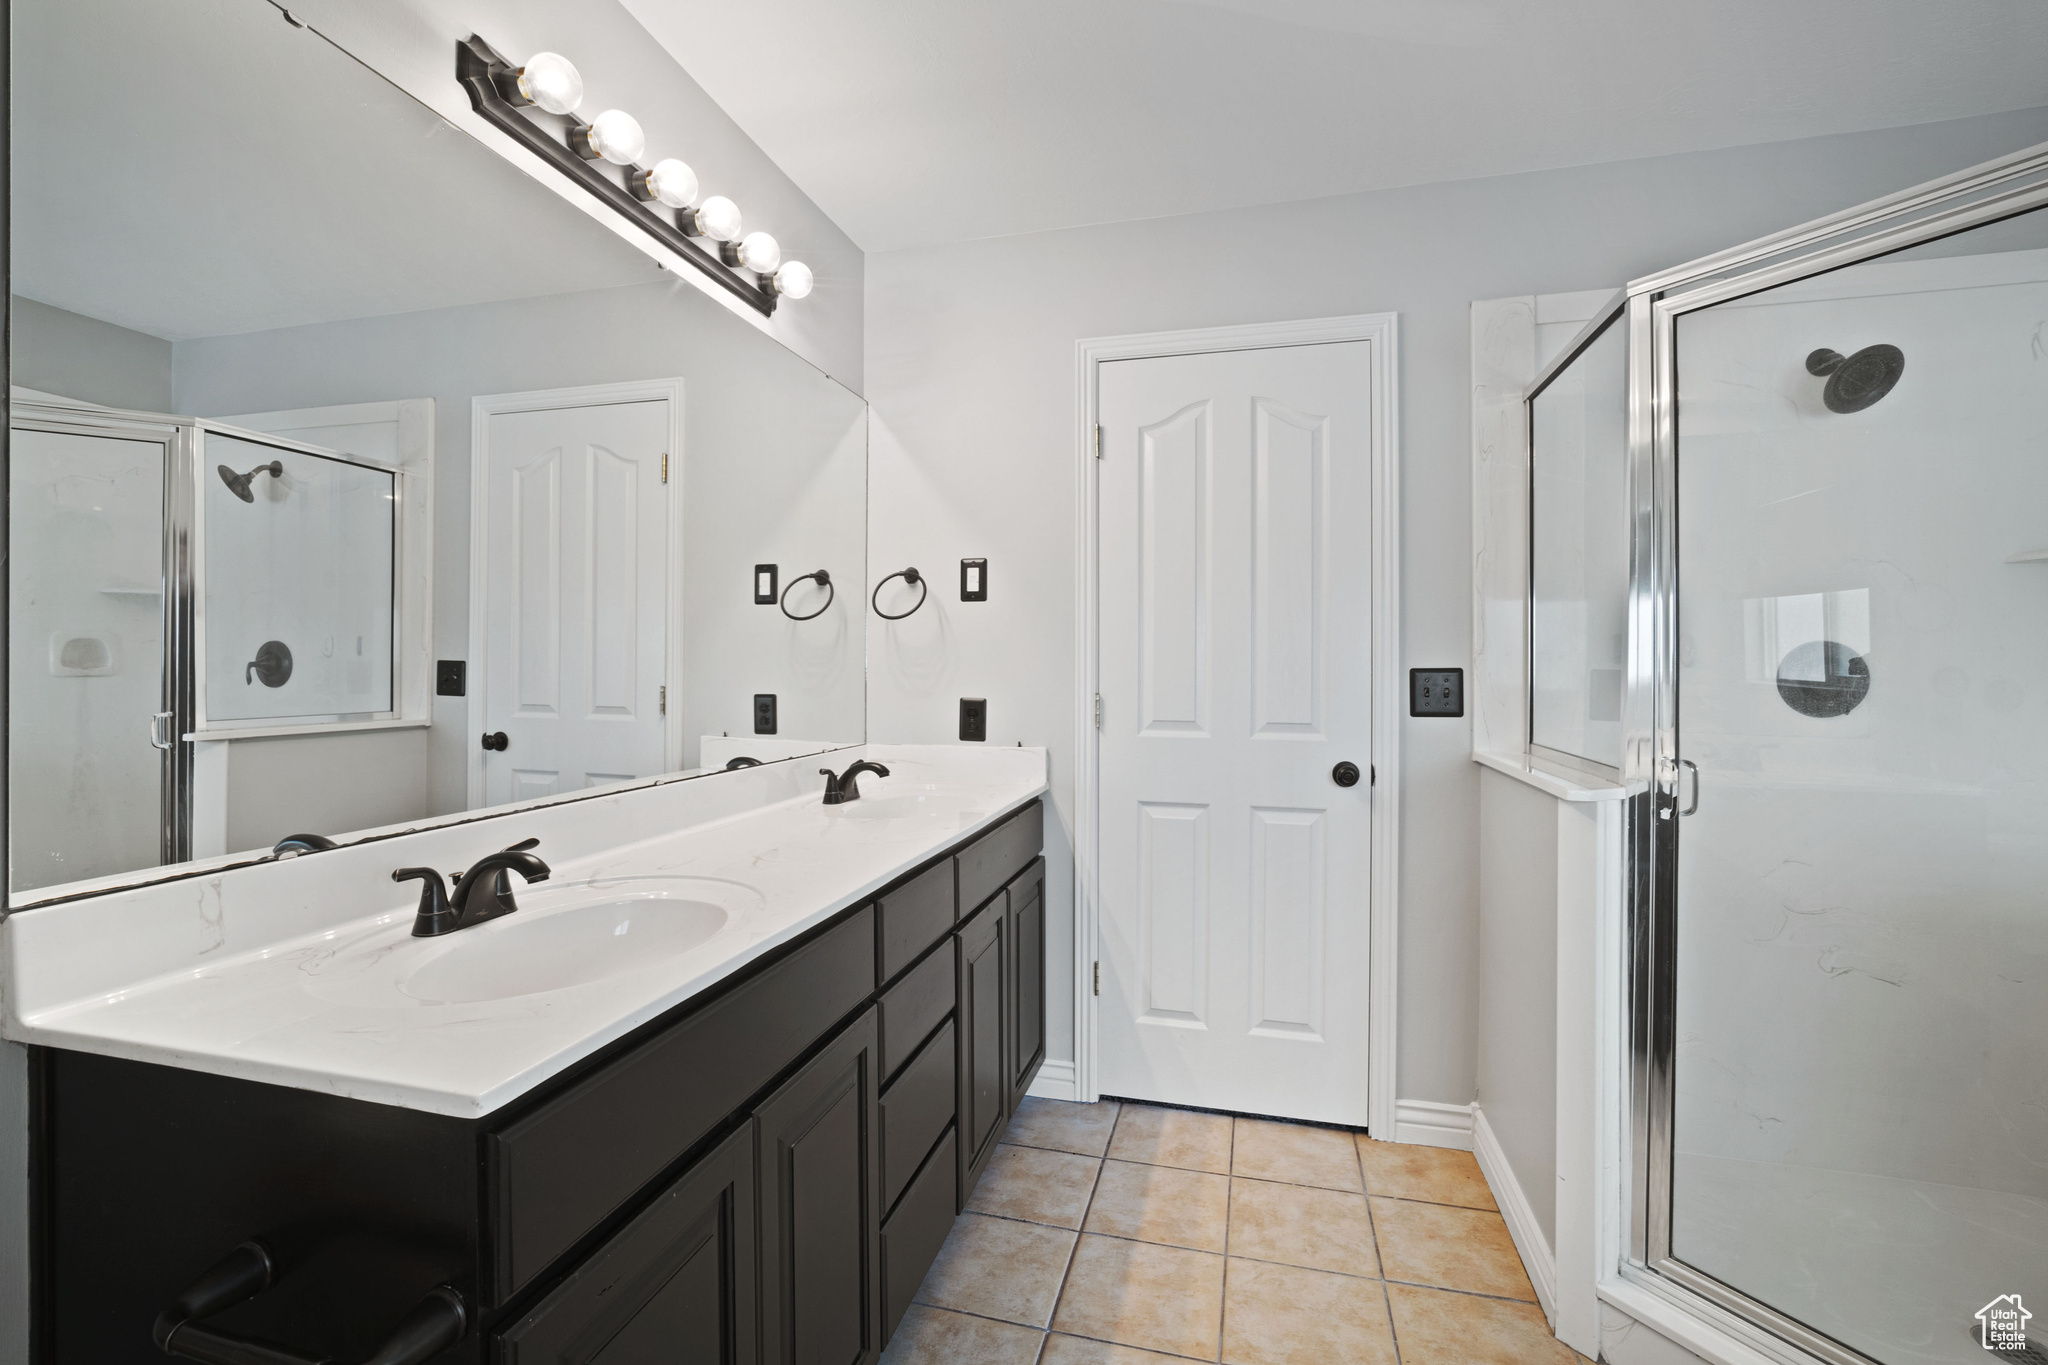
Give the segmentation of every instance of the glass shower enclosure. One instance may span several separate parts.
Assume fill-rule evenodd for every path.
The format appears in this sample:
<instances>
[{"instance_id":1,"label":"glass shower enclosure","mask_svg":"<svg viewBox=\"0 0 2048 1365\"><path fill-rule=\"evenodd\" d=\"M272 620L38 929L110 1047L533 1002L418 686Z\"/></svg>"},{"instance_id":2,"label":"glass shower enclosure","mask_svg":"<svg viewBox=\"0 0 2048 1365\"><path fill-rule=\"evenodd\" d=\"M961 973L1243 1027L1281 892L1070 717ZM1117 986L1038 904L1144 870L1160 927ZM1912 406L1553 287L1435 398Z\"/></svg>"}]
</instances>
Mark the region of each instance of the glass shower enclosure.
<instances>
[{"instance_id":1,"label":"glass shower enclosure","mask_svg":"<svg viewBox=\"0 0 2048 1365\"><path fill-rule=\"evenodd\" d=\"M1698 1297L1818 1359L1848 1365L1975 1361L2048 1317L2048 198L2048 147L2019 155L1629 286L1627 307L1630 590L1620 768L1629 785L1632 1157L1629 1275Z\"/></svg>"}]
</instances>

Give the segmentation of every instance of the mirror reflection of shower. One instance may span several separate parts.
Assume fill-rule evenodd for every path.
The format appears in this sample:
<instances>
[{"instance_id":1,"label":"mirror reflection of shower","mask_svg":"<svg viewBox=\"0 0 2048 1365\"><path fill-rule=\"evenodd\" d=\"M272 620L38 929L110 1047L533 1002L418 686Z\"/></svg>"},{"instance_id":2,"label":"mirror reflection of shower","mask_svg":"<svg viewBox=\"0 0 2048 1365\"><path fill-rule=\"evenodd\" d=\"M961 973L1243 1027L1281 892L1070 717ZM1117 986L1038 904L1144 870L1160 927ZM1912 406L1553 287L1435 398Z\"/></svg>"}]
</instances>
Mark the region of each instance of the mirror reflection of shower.
<instances>
[{"instance_id":1,"label":"mirror reflection of shower","mask_svg":"<svg viewBox=\"0 0 2048 1365\"><path fill-rule=\"evenodd\" d=\"M267 473L280 480L284 472L281 460L273 460L267 464L259 465L244 474L237 474L226 464L217 466L219 476L236 497L246 503L253 503L255 499L251 486L254 479L260 474Z\"/></svg>"}]
</instances>

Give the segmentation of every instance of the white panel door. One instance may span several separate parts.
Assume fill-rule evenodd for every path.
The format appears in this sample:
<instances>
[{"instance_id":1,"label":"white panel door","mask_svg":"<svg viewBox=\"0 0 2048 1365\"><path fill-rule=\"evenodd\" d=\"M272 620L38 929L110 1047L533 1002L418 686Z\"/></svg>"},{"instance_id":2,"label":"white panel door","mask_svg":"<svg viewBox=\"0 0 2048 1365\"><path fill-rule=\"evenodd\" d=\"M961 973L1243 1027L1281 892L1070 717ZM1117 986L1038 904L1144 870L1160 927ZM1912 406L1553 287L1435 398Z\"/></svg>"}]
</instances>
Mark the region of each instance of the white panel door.
<instances>
[{"instance_id":1,"label":"white panel door","mask_svg":"<svg viewBox=\"0 0 2048 1365\"><path fill-rule=\"evenodd\" d=\"M640 402L492 414L486 447L487 522L483 730L506 735L506 749L484 752L486 804L518 801L660 773L666 769L663 687L666 681L667 524L662 464L670 427L666 401Z\"/></svg>"},{"instance_id":2,"label":"white panel door","mask_svg":"<svg viewBox=\"0 0 2048 1365\"><path fill-rule=\"evenodd\" d=\"M1371 773L1371 505L1368 342L1351 342L1110 362L1099 368L1100 482L1100 1091L1125 1097L1360 1125L1366 1122L1370 782L1340 788L1332 770L1346 760Z\"/></svg>"}]
</instances>

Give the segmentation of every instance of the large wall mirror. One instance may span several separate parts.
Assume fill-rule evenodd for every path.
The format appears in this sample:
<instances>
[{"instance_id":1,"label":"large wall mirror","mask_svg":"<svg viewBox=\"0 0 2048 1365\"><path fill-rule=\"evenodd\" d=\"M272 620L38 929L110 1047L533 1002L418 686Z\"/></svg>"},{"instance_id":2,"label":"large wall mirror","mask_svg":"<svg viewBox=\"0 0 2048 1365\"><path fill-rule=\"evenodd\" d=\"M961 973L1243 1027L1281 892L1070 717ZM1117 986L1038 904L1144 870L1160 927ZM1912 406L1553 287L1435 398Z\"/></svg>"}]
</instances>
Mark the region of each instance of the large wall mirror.
<instances>
[{"instance_id":1,"label":"large wall mirror","mask_svg":"<svg viewBox=\"0 0 2048 1365\"><path fill-rule=\"evenodd\" d=\"M866 409L860 398L538 181L264 0L18 0L12 9L10 903L19 906L217 865L306 848L521 802L813 753L864 739ZM774 600L759 600L763 565L778 566Z\"/></svg>"}]
</instances>

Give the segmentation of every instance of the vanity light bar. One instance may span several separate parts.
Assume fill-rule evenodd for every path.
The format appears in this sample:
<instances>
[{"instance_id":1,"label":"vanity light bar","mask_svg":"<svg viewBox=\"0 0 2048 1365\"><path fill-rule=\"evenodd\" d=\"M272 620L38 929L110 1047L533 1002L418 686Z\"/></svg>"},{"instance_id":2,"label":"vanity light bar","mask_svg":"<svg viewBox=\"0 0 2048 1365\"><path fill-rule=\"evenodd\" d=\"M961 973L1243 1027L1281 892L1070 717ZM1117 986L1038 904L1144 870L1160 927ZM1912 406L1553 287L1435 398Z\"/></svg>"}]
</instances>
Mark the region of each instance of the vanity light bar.
<instances>
[{"instance_id":1,"label":"vanity light bar","mask_svg":"<svg viewBox=\"0 0 2048 1365\"><path fill-rule=\"evenodd\" d=\"M646 153L645 132L632 116L620 110L606 110L587 123L575 116L583 97L583 82L575 67L559 54L538 53L524 66L515 66L477 35L457 43L457 75L477 113L545 159L761 313L772 315L780 298L802 299L812 291L813 273L800 261L783 261L779 245L767 232L745 232L739 208L723 195L700 200L698 178L687 164L669 157L645 168L639 164ZM533 108L563 127L558 138L546 124L521 112ZM607 164L624 168L623 183L601 167Z\"/></svg>"}]
</instances>

